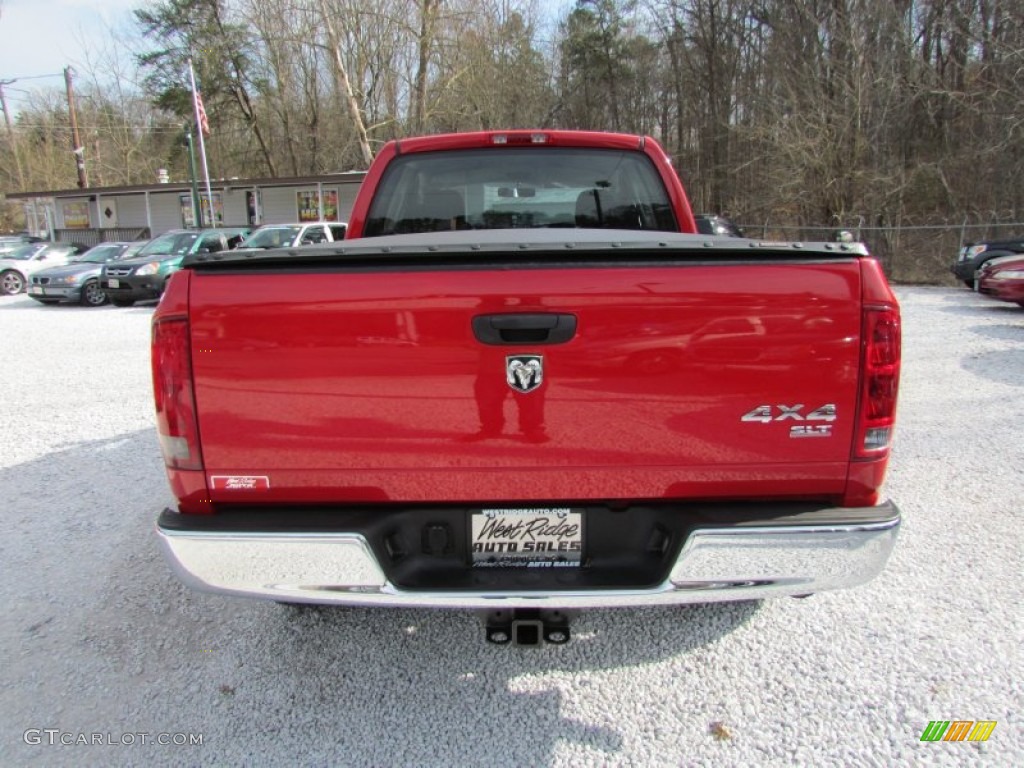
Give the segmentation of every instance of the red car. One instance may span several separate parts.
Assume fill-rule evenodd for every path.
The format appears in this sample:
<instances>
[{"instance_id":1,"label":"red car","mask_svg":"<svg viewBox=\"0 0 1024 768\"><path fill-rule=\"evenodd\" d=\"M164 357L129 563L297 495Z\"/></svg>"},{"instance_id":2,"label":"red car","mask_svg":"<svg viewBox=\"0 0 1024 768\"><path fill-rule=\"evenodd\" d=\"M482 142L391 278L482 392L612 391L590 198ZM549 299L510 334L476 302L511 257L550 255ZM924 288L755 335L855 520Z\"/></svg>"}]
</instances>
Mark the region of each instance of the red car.
<instances>
[{"instance_id":1,"label":"red car","mask_svg":"<svg viewBox=\"0 0 1024 768\"><path fill-rule=\"evenodd\" d=\"M984 265L977 275L977 289L980 294L999 300L1009 302L1015 302L1024 308L1024 257L1015 255L994 259Z\"/></svg>"}]
</instances>

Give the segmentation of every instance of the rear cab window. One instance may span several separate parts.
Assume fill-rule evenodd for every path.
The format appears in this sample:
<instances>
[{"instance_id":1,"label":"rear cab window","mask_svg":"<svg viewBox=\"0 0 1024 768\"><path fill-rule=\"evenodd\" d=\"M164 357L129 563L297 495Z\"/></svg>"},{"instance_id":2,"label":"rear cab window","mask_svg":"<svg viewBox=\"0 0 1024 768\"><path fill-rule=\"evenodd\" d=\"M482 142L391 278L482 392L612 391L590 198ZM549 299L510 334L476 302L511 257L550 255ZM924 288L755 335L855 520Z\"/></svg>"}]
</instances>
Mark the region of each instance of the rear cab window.
<instances>
[{"instance_id":1,"label":"rear cab window","mask_svg":"<svg viewBox=\"0 0 1024 768\"><path fill-rule=\"evenodd\" d=\"M447 230L559 227L679 231L662 179L648 157L639 152L608 149L511 147L414 153L394 158L385 172L371 204L364 236L374 236Z\"/></svg>"},{"instance_id":2,"label":"rear cab window","mask_svg":"<svg viewBox=\"0 0 1024 768\"><path fill-rule=\"evenodd\" d=\"M328 240L326 229L323 225L313 225L306 228L303 233L299 245L315 244L329 241Z\"/></svg>"}]
</instances>

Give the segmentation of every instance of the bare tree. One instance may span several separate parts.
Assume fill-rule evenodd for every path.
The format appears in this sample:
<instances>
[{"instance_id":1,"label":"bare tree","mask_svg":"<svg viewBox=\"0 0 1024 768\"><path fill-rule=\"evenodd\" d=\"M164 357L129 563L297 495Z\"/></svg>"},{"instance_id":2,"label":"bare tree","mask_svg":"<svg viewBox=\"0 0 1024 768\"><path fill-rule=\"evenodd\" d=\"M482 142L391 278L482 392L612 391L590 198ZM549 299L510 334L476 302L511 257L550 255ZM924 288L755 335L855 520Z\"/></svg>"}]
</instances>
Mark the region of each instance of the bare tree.
<instances>
[{"instance_id":1,"label":"bare tree","mask_svg":"<svg viewBox=\"0 0 1024 768\"><path fill-rule=\"evenodd\" d=\"M328 44L332 57L337 88L340 96L348 109L348 114L357 135L363 161L368 165L372 162L374 154L370 144L363 115L363 111L352 85L341 46L341 39L337 27L343 17L340 15L333 17L326 0L320 0L322 19L327 35Z\"/></svg>"},{"instance_id":2,"label":"bare tree","mask_svg":"<svg viewBox=\"0 0 1024 768\"><path fill-rule=\"evenodd\" d=\"M196 56L213 130L211 150L223 175L298 174L367 166L381 142L411 134L455 130L545 126L652 133L666 146L698 207L729 212L746 221L782 220L817 228L844 223L1017 218L1024 214L1024 188L1006 181L1024 173L1024 4L1016 0L577 0L554 23L540 11L539 0L154 0L142 8L135 34L149 33L141 60L146 93L135 90L140 74L122 54L105 50L81 66L80 119L93 166L108 184L151 179L157 166L183 172L180 127L190 109L180 64L189 51ZM59 92L43 92L24 103L0 148L0 180L7 188L72 186L74 167L67 159L67 106Z\"/></svg>"}]
</instances>

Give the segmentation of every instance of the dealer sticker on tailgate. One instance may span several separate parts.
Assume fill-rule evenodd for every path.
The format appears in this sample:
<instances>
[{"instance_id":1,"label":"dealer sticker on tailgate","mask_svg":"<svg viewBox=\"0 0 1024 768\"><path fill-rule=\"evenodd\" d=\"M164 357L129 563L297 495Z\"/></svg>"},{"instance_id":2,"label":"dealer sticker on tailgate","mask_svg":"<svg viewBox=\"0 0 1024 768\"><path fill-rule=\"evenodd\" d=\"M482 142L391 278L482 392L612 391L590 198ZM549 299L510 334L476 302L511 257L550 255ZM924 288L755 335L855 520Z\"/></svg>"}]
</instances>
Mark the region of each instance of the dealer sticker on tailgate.
<instances>
[{"instance_id":1,"label":"dealer sticker on tailgate","mask_svg":"<svg viewBox=\"0 0 1024 768\"><path fill-rule=\"evenodd\" d=\"M583 511L566 508L501 508L474 511L471 516L471 534L470 545L474 567L578 567L581 561L583 538Z\"/></svg>"}]
</instances>

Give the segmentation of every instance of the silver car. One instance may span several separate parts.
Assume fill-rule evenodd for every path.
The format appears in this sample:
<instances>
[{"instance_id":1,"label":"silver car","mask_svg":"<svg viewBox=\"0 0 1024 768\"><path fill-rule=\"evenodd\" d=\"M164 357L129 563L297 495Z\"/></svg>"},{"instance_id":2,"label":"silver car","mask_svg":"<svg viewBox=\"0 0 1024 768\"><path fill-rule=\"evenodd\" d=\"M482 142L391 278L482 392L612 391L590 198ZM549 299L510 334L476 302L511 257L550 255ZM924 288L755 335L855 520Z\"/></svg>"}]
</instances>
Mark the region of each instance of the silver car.
<instances>
[{"instance_id":1,"label":"silver car","mask_svg":"<svg viewBox=\"0 0 1024 768\"><path fill-rule=\"evenodd\" d=\"M51 267L32 273L28 292L30 297L43 304L55 304L63 301L78 302L87 306L101 306L109 301L106 293L100 288L99 277L104 264L128 258L135 255L147 241L132 242L104 242L90 249L66 265Z\"/></svg>"},{"instance_id":2,"label":"silver car","mask_svg":"<svg viewBox=\"0 0 1024 768\"><path fill-rule=\"evenodd\" d=\"M82 246L74 244L39 242L20 247L0 258L0 293L11 295L21 293L26 287L30 275L48 267L66 264L86 249Z\"/></svg>"}]
</instances>

